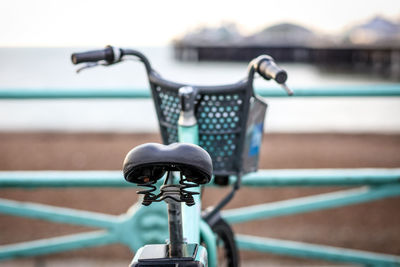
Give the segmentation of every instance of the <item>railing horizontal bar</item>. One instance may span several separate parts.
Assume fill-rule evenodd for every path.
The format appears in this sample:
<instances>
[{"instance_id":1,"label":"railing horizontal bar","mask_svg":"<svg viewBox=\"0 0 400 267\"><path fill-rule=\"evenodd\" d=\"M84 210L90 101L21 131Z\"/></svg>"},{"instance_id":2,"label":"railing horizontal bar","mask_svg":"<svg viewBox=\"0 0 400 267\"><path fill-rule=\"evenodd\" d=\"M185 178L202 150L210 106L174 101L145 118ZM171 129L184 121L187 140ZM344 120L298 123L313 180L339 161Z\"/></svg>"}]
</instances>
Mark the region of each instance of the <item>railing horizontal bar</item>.
<instances>
[{"instance_id":1,"label":"railing horizontal bar","mask_svg":"<svg viewBox=\"0 0 400 267\"><path fill-rule=\"evenodd\" d=\"M50 99L103 98L148 98L151 96L149 88L131 88L117 89L109 88L105 89L89 88L61 88L53 89L31 88L0 88L0 99ZM312 87L296 87L292 88L294 92L294 96L301 97L355 97L388 96L400 96L400 84L375 84L371 85L345 85ZM262 96L269 97L288 97L282 88L257 88L256 92Z\"/></svg>"},{"instance_id":2,"label":"railing horizontal bar","mask_svg":"<svg viewBox=\"0 0 400 267\"><path fill-rule=\"evenodd\" d=\"M40 219L54 222L88 226L91 227L99 227L112 228L120 221L118 216L99 213L66 208L56 207L48 205L17 201L4 199L0 199L0 213L16 216Z\"/></svg>"},{"instance_id":3,"label":"railing horizontal bar","mask_svg":"<svg viewBox=\"0 0 400 267\"><path fill-rule=\"evenodd\" d=\"M298 169L264 170L248 174L242 177L242 186L259 187L263 186L270 187L275 186L279 187L286 186L346 186L369 185L379 185L393 183L400 183L400 168L386 169L367 169ZM232 176L230 181L233 185L237 177Z\"/></svg>"},{"instance_id":4,"label":"railing horizontal bar","mask_svg":"<svg viewBox=\"0 0 400 267\"><path fill-rule=\"evenodd\" d=\"M367 85L341 85L333 86L311 87L297 87L291 88L294 92L293 96L298 97L365 97L388 96L400 96L400 84L369 84ZM257 87L256 92L262 96L269 97L286 97L288 96L285 91L280 88L273 90L262 88L258 89Z\"/></svg>"},{"instance_id":5,"label":"railing horizontal bar","mask_svg":"<svg viewBox=\"0 0 400 267\"><path fill-rule=\"evenodd\" d=\"M331 193L327 193L304 197L270 203L269 203L228 210L222 211L222 215L229 223L240 223L255 220L284 216L308 212L339 207L372 201L389 197L400 196L400 184L390 184L386 185L373 187L363 187L355 189L339 191Z\"/></svg>"},{"instance_id":6,"label":"railing horizontal bar","mask_svg":"<svg viewBox=\"0 0 400 267\"><path fill-rule=\"evenodd\" d=\"M113 187L134 187L135 184L126 182L121 171L0 171L0 188L13 187L29 188L38 187Z\"/></svg>"},{"instance_id":7,"label":"railing horizontal bar","mask_svg":"<svg viewBox=\"0 0 400 267\"><path fill-rule=\"evenodd\" d=\"M393 183L400 183L400 168L386 169L373 168L375 169L301 169L261 170L255 173L248 174L242 177L242 186L257 187L264 186L268 187L275 186L349 186L364 185L377 185ZM125 181L121 171L0 171L0 188L8 188L15 187L24 188L47 187L135 187L136 185ZM236 177L232 176L229 182L234 183Z\"/></svg>"},{"instance_id":8,"label":"railing horizontal bar","mask_svg":"<svg viewBox=\"0 0 400 267\"><path fill-rule=\"evenodd\" d=\"M239 249L246 250L264 252L297 257L319 259L330 261L358 263L370 265L381 265L400 266L400 258L399 256L349 249L339 248L330 246L322 245L309 244L301 242L289 241L276 239L255 237L243 235L236 235L236 241Z\"/></svg>"},{"instance_id":9,"label":"railing horizontal bar","mask_svg":"<svg viewBox=\"0 0 400 267\"><path fill-rule=\"evenodd\" d=\"M7 89L3 88L5 89L0 89L0 99L88 99L92 99L133 98L141 99L144 98L150 98L151 94L149 88L140 88L118 89L109 88L107 89L85 88L74 89L72 88L43 89L39 88L23 88Z\"/></svg>"},{"instance_id":10,"label":"railing horizontal bar","mask_svg":"<svg viewBox=\"0 0 400 267\"><path fill-rule=\"evenodd\" d=\"M56 237L9 245L0 246L0 260L10 259L18 257L26 257L47 254L72 250L88 247L92 247L101 246L117 242L117 237L110 232L104 231L93 232L77 234L60 237Z\"/></svg>"}]
</instances>

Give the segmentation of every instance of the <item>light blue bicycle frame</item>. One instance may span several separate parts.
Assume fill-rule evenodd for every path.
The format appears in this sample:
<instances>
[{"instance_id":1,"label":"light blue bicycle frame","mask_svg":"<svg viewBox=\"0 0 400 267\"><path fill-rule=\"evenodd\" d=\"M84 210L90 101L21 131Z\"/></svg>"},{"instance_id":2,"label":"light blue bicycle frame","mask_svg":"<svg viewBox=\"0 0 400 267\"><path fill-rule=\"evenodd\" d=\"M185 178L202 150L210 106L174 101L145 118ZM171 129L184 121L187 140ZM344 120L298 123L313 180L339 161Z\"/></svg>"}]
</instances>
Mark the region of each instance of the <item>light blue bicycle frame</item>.
<instances>
[{"instance_id":1,"label":"light blue bicycle frame","mask_svg":"<svg viewBox=\"0 0 400 267\"><path fill-rule=\"evenodd\" d=\"M195 205L190 207L183 203L182 202L183 235L186 239L188 243L195 243L200 244L200 236L207 248L208 262L209 266L217 266L216 247L216 239L209 225L201 219L201 192L200 187L191 188L191 191L197 192L199 195L194 195ZM189 143L198 145L199 137L198 126L193 111L189 112L190 122L187 126L183 114L186 111L181 111L180 117L178 124L178 140L182 143Z\"/></svg>"}]
</instances>

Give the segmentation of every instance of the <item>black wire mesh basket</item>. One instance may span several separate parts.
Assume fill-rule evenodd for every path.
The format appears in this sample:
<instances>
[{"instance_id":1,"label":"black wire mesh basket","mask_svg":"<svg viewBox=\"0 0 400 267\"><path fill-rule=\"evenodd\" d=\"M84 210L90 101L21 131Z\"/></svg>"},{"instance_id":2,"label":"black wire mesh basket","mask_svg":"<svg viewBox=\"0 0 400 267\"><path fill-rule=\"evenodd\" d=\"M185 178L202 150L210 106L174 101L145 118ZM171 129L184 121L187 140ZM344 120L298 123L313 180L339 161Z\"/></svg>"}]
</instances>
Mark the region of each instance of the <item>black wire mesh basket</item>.
<instances>
[{"instance_id":1,"label":"black wire mesh basket","mask_svg":"<svg viewBox=\"0 0 400 267\"><path fill-rule=\"evenodd\" d=\"M199 145L209 152L213 162L215 176L224 176L234 174L243 174L257 170L267 104L254 94L251 77L234 84L221 86L194 86L198 91L195 102L195 116L197 120L199 132ZM150 75L150 83L159 123L162 137L164 144L170 144L178 141L178 121L180 113L180 101L178 93L180 88L187 85L171 82L163 79L153 71Z\"/></svg>"}]
</instances>

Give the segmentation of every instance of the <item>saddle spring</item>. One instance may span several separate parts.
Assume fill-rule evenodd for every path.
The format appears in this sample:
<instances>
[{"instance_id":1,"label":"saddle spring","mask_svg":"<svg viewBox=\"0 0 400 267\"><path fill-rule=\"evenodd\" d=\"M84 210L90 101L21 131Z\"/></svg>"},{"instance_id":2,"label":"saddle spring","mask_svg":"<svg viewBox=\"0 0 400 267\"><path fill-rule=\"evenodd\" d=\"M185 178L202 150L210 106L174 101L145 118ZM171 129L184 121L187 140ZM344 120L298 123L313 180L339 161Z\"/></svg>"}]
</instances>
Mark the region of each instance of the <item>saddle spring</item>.
<instances>
[{"instance_id":1,"label":"saddle spring","mask_svg":"<svg viewBox=\"0 0 400 267\"><path fill-rule=\"evenodd\" d=\"M199 186L199 184L194 183L190 182L184 177L182 173L180 173L179 185L168 185L174 187L179 188L180 195L179 199L166 195L162 188L159 194L152 193L158 189L154 184L158 181L151 180L146 183L140 185L140 186L149 188L145 190L137 191L137 194L141 194L144 195L142 203L145 206L149 206L153 202L159 202L169 198L173 199L178 202L185 202L187 206L192 206L196 203L192 195L198 195L198 192L193 192L187 189ZM163 185L166 185L169 178L169 173L166 180Z\"/></svg>"},{"instance_id":2,"label":"saddle spring","mask_svg":"<svg viewBox=\"0 0 400 267\"><path fill-rule=\"evenodd\" d=\"M187 179L183 176L182 172L180 175L180 179L179 183L181 186L180 190L181 194L181 201L186 203L189 206L193 206L195 203L193 196L193 195L197 195L199 194L198 192L194 192L187 190L187 189L199 186L199 184L191 183L187 182Z\"/></svg>"},{"instance_id":3,"label":"saddle spring","mask_svg":"<svg viewBox=\"0 0 400 267\"><path fill-rule=\"evenodd\" d=\"M154 184L158 181L152 180L150 180L150 181L144 184L140 184L140 186L146 187L150 188L146 190L137 191L137 194L141 194L145 196L144 197L142 203L144 206L148 206L149 205L158 198L158 195L154 194L153 192L157 190L157 188Z\"/></svg>"}]
</instances>

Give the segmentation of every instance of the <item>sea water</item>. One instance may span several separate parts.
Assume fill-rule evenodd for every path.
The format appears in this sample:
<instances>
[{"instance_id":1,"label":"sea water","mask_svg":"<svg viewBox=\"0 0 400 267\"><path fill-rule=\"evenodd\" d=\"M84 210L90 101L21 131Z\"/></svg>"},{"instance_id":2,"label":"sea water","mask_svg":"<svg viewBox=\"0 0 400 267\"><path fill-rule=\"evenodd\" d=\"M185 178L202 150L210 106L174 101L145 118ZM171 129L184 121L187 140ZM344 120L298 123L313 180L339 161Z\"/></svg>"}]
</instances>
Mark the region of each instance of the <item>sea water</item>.
<instances>
[{"instance_id":1,"label":"sea water","mask_svg":"<svg viewBox=\"0 0 400 267\"><path fill-rule=\"evenodd\" d=\"M0 100L0 131L17 131L128 132L150 132L159 131L153 104L150 100L120 99L75 100ZM0 48L0 89L28 89L43 88L55 90L62 89L98 89L107 90L120 89L149 88L144 65L136 61L128 61L108 67L101 67L85 70L78 75L75 71L77 67L71 64L70 53L102 48L94 47L92 48ZM400 98L378 97L376 98L295 98L266 99L269 104L265 130L272 132L400 132ZM193 84L216 84L233 83L246 76L248 63L226 62L182 62L174 60L172 47L139 47L138 49L148 57L154 69L166 78L175 81ZM316 67L308 64L281 64L289 73L288 85L292 87L328 87L344 85L381 84L391 82L384 79L365 74L337 73L322 71ZM262 79L256 79L256 87L277 87L271 82L267 82Z\"/></svg>"}]
</instances>

